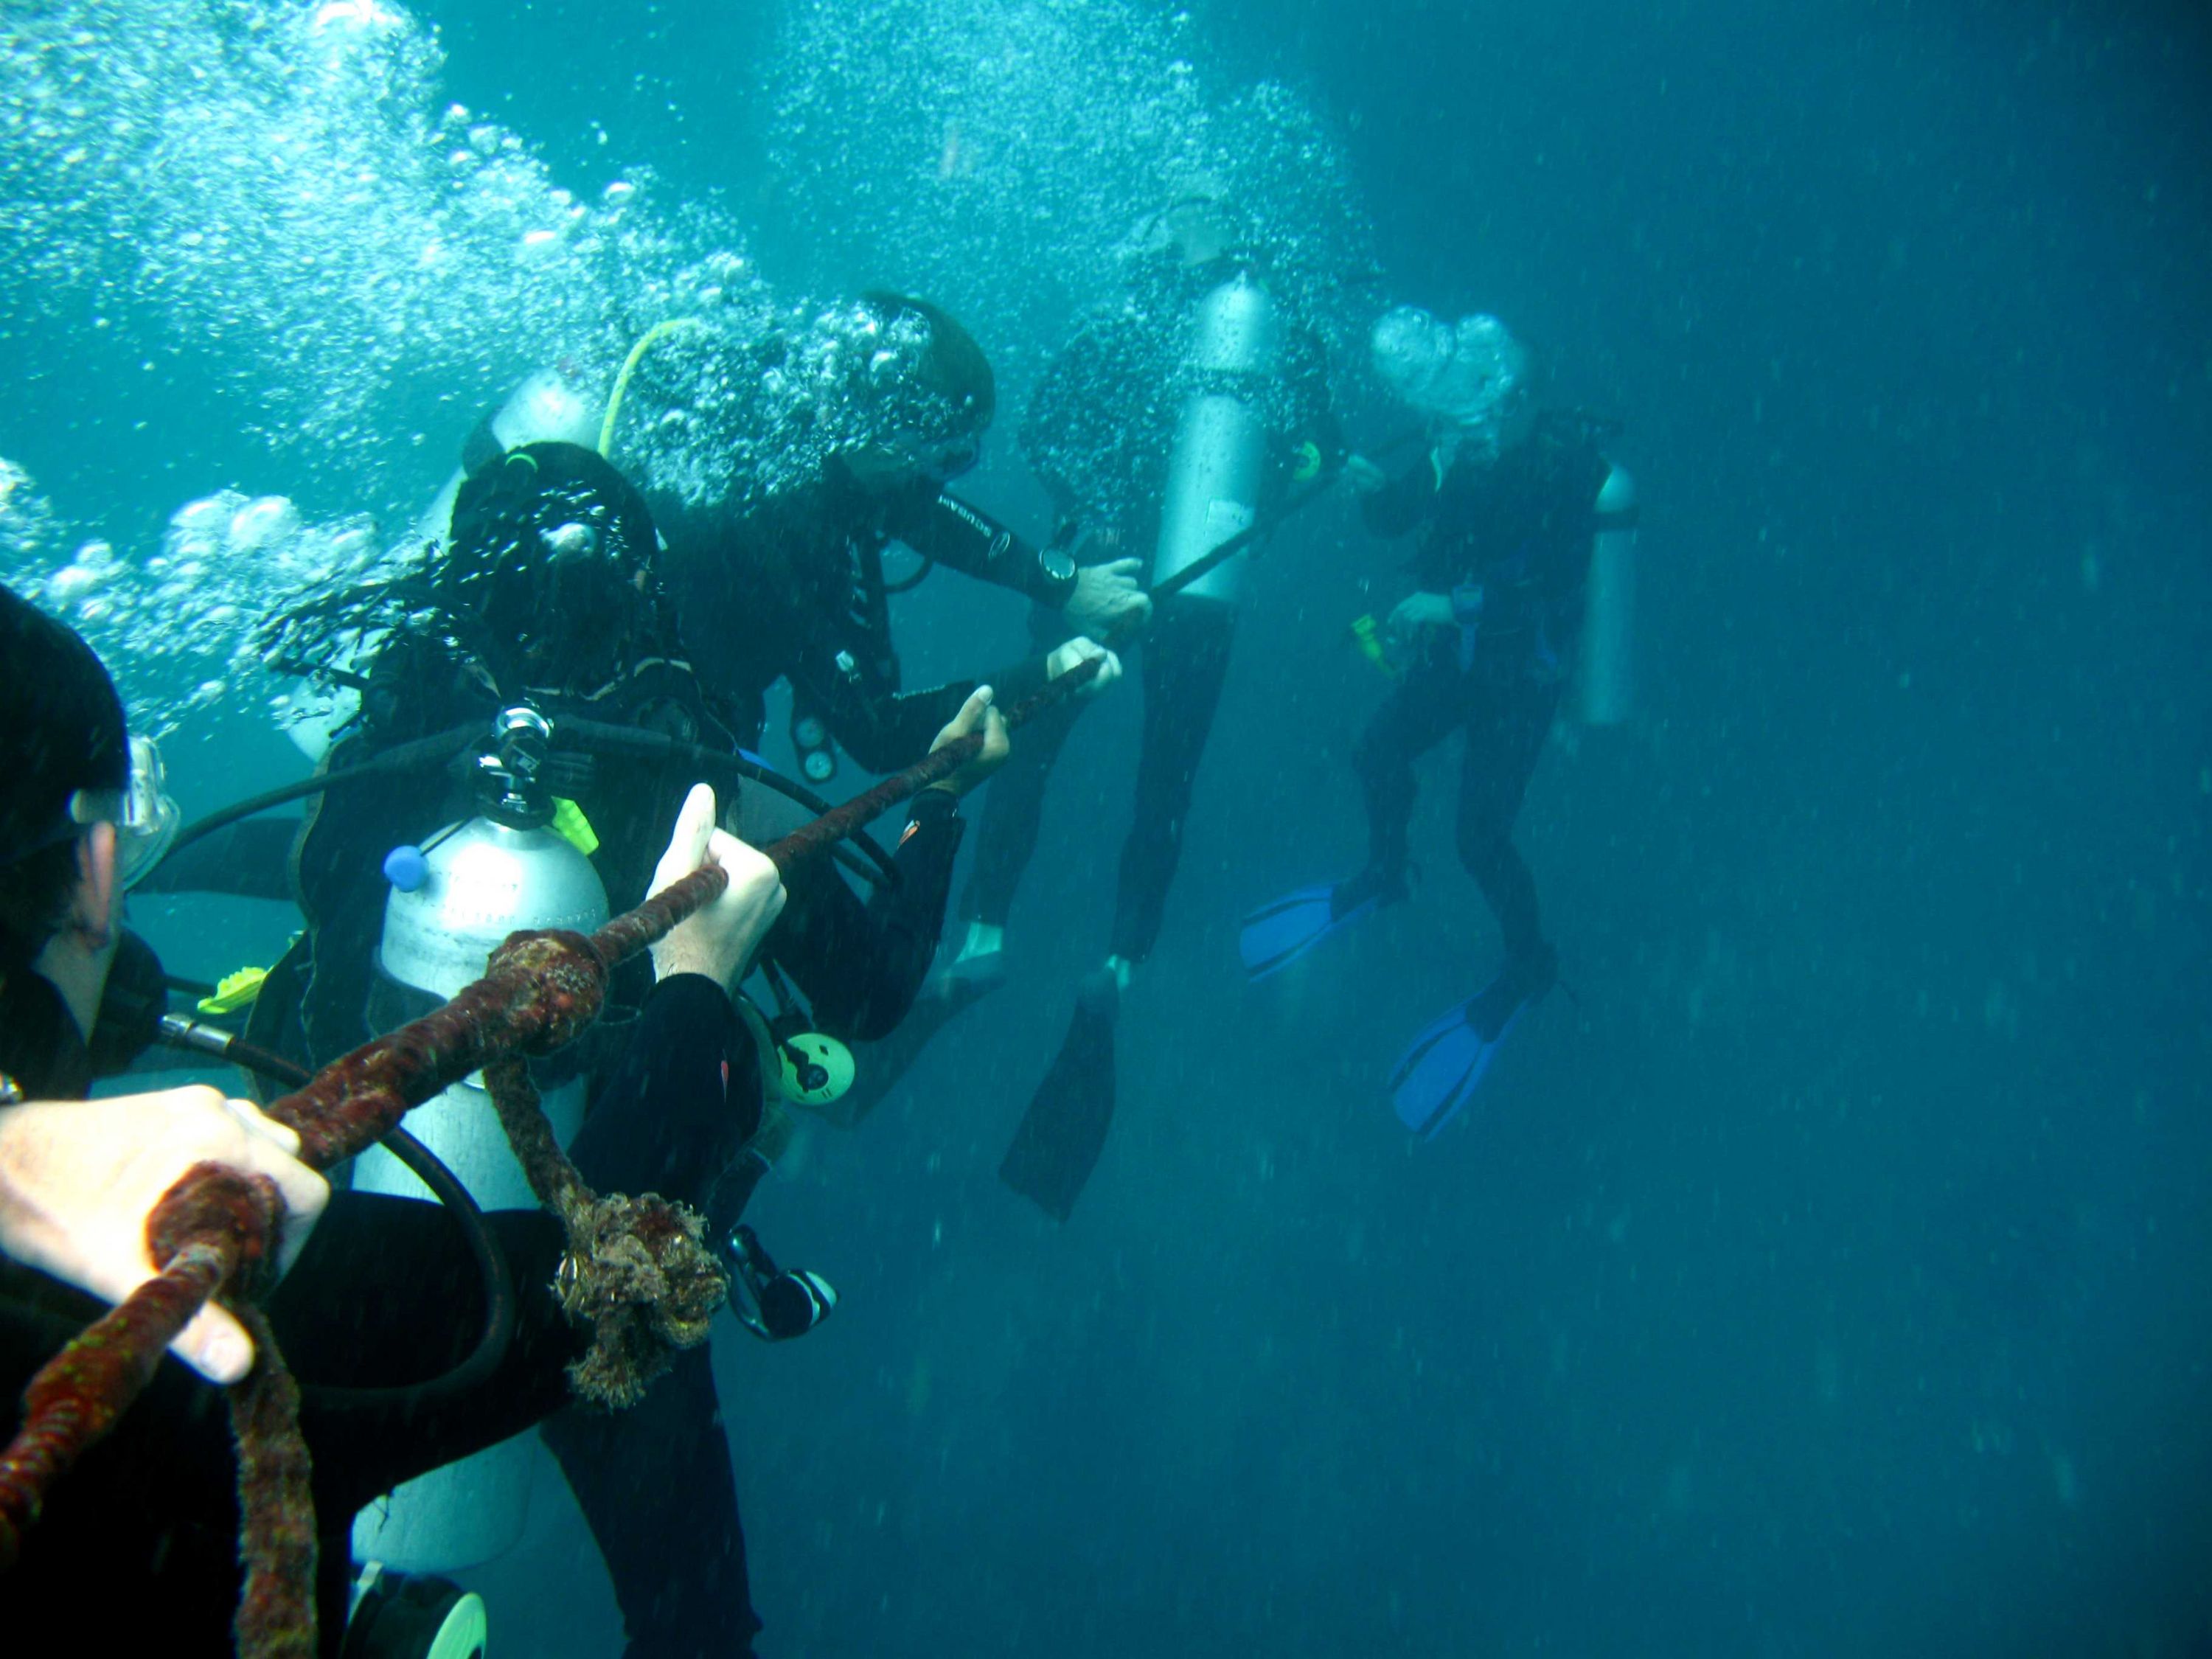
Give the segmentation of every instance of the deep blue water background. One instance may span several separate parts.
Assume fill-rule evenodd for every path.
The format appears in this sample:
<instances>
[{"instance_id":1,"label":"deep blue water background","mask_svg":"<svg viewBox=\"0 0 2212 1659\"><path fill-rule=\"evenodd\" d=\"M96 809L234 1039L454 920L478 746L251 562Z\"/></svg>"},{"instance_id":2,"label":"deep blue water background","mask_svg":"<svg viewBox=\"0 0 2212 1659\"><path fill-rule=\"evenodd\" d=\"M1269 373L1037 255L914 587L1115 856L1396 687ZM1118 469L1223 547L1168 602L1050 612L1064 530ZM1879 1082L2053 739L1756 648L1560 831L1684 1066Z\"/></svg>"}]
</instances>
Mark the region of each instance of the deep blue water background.
<instances>
[{"instance_id":1,"label":"deep blue water background","mask_svg":"<svg viewBox=\"0 0 2212 1659\"><path fill-rule=\"evenodd\" d=\"M1133 744L1134 699L1102 703L1060 770L1041 856L1013 920L1024 972L946 1041L860 1135L816 1139L760 1212L776 1248L828 1273L847 1299L822 1333L783 1350L727 1339L720 1360L769 1655L2194 1654L2211 1653L2212 1067L2212 730L2207 30L2196 12L2137 5L1610 3L1510 8L1290 0L1194 9L1224 70L1291 79L1338 125L1375 219L1386 298L1499 312L1552 351L1572 398L1621 417L1645 508L1641 717L1551 750L1520 825L1571 984L1524 1027L1463 1129L1409 1150L1376 1093L1404 1038L1488 973L1494 930L1452 858L1442 757L1424 775L1421 896L1262 996L1238 983L1234 922L1256 900L1357 863L1362 833L1344 762L1380 684L1341 640L1392 563L1333 501L1267 556L1197 799L1175 913L1127 1008L1115 1138L1073 1223L1042 1223L996 1182L1002 1146L1100 944ZM563 3L437 6L453 92L530 137L564 179L649 155L673 188L729 191L750 213L763 266L819 276L763 161L769 135L744 66L769 52L768 9ZM119 542L246 464L215 393L178 367L149 432L80 393L129 382L89 344L74 380L40 359L0 442L60 497L94 492ZM527 1554L489 1572L507 1652L612 1652L616 1623L589 1540L549 1485ZM933 581L901 617L916 677L1010 653L1020 609ZM289 750L248 711L181 733L172 763L190 808L289 774ZM220 970L198 953L282 936L282 915L191 904L149 917L178 968ZM1036 528L1043 514L1001 433L976 494Z\"/></svg>"}]
</instances>

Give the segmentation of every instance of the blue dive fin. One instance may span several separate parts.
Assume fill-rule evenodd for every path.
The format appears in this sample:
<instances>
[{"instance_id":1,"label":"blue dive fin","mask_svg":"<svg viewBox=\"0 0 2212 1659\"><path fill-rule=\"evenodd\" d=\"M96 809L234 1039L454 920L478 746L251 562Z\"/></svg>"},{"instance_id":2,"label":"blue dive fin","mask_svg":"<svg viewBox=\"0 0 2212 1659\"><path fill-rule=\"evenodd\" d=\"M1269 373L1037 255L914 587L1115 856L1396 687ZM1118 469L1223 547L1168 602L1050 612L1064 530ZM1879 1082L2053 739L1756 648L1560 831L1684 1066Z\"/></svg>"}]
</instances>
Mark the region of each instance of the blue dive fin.
<instances>
[{"instance_id":1,"label":"blue dive fin","mask_svg":"<svg viewBox=\"0 0 2212 1659\"><path fill-rule=\"evenodd\" d=\"M1250 981L1258 982L1304 956L1332 933L1374 908L1380 894L1361 900L1340 915L1334 912L1334 885L1322 884L1296 890L1252 912L1244 919L1240 933L1240 955Z\"/></svg>"},{"instance_id":2,"label":"blue dive fin","mask_svg":"<svg viewBox=\"0 0 2212 1659\"><path fill-rule=\"evenodd\" d=\"M1503 975L1474 997L1446 1012L1420 1032L1395 1065L1388 1087L1395 1110L1406 1127L1425 1140L1433 1138L1471 1099L1522 1012L1537 995L1510 985Z\"/></svg>"}]
</instances>

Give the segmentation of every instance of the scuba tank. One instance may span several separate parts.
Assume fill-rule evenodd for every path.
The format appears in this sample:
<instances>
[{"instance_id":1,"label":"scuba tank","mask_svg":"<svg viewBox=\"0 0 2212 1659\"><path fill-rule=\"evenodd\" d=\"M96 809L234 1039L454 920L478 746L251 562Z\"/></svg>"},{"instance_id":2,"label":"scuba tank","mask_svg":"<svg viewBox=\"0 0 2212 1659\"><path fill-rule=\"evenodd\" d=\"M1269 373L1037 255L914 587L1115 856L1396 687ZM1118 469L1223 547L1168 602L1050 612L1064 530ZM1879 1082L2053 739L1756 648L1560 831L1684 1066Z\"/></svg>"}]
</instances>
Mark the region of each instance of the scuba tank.
<instances>
[{"instance_id":1,"label":"scuba tank","mask_svg":"<svg viewBox=\"0 0 2212 1659\"><path fill-rule=\"evenodd\" d=\"M1600 726L1620 724L1631 715L1633 696L1633 617L1638 515L1633 483L1629 474L1617 465L1609 471L1596 500L1596 527L1589 567L1576 689L1577 710L1583 723Z\"/></svg>"},{"instance_id":2,"label":"scuba tank","mask_svg":"<svg viewBox=\"0 0 2212 1659\"><path fill-rule=\"evenodd\" d=\"M496 752L479 757L483 813L442 830L422 848L398 848L385 862L391 883L371 999L371 1024L385 1030L430 1009L483 974L491 951L517 928L597 929L610 915L604 885L586 857L552 827L556 805L538 774L547 753L551 728L534 708L508 708L494 722ZM526 1433L404 1484L358 1516L352 1536L355 1556L404 1572L445 1572L486 1561L510 1548L523 1532L536 1449ZM410 1114L408 1128L444 1162L485 1210L538 1206L478 1077L471 1077ZM354 1163L353 1188L428 1200L430 1192L387 1152L374 1147ZM544 1107L556 1139L565 1143L581 1127L585 1085L580 1077L544 1091Z\"/></svg>"},{"instance_id":3,"label":"scuba tank","mask_svg":"<svg viewBox=\"0 0 2212 1659\"><path fill-rule=\"evenodd\" d=\"M1188 368L1194 383L1182 408L1169 465L1152 580L1163 581L1253 525L1257 515L1268 439L1260 404L1261 382L1274 370L1279 328L1274 301L1262 284L1241 272L1209 291L1196 307ZM1236 601L1242 589L1243 560L1232 558L1189 584L1188 593L1225 602Z\"/></svg>"},{"instance_id":4,"label":"scuba tank","mask_svg":"<svg viewBox=\"0 0 2212 1659\"><path fill-rule=\"evenodd\" d=\"M463 447L463 459L416 521L410 539L412 547L442 546L447 541L454 501L470 471L492 457L530 442L560 441L592 447L599 434L599 404L586 398L560 369L548 367L529 375L497 410L481 421ZM343 685L319 691L302 679L287 688L295 701L313 700L311 711L296 714L285 723L286 734L310 761L319 763L331 746L334 733L351 721L359 709L360 691ZM341 670L353 669L374 655L376 638L357 641L331 667Z\"/></svg>"}]
</instances>

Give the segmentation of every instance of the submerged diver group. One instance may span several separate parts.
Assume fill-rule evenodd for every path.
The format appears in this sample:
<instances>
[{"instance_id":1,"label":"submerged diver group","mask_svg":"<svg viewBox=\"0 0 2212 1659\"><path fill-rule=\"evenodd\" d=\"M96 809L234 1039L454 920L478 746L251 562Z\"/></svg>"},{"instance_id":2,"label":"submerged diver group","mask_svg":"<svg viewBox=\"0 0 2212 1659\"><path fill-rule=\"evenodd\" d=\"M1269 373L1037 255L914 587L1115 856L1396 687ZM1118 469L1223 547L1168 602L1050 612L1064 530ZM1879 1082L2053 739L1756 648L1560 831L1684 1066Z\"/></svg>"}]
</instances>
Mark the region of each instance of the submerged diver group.
<instances>
[{"instance_id":1,"label":"submerged diver group","mask_svg":"<svg viewBox=\"0 0 2212 1659\"><path fill-rule=\"evenodd\" d=\"M612 410L544 374L484 422L400 574L297 602L269 619L271 664L318 678L337 699L301 817L224 813L180 836L152 744L130 734L108 671L70 629L0 589L0 1390L9 1399L76 1329L151 1274L146 1215L187 1169L210 1161L273 1180L284 1201L283 1277L265 1301L268 1325L299 1378L316 1503L319 1638L325 1654L464 1653L482 1644L483 1607L441 1576L497 1555L519 1534L535 1427L559 1463L605 1557L633 1656L744 1655L758 1627L708 1347L685 1348L638 1406L612 1413L572 1401L567 1371L583 1347L555 1295L565 1251L473 1079L410 1115L411 1143L362 1154L333 1191L282 1125L210 1088L86 1098L164 1037L262 1065L266 1097L451 997L514 929L592 927L709 862L728 872L727 892L613 978L605 1018L532 1073L556 1131L593 1188L678 1199L704 1217L740 1322L768 1341L805 1333L837 1305L821 1274L779 1267L743 1213L802 1113L856 1123L939 1028L1004 981L1009 915L1079 702L1064 700L1011 739L1000 712L1078 669L1087 700L1139 652L1145 717L1109 940L1001 1168L1013 1188L1065 1219L1106 1143L1121 999L1160 933L1199 766L1231 660L1248 547L1337 477L1350 480L1377 536L1416 536L1409 592L1366 638L1391 684L1353 758L1370 826L1365 867L1266 906L1245 921L1244 965L1263 978L1407 890L1414 760L1455 728L1465 733L1457 843L1504 937L1497 976L1417 1036L1387 1084L1407 1127L1430 1136L1467 1103L1505 1033L1558 975L1511 826L1547 732L1571 686L1586 720L1623 717L1634 499L1595 421L1539 406L1526 349L1493 319L1391 311L1370 340L1376 378L1425 428L1421 457L1395 478L1346 447L1333 415L1322 335L1215 196L1200 193L1156 215L1128 293L1082 324L1036 388L1019 439L1058 515L1038 545L951 493L996 412L991 365L958 322L924 300L872 292L844 313L865 348L836 391L860 415L811 476L764 489L678 489L623 459ZM142 1400L58 1485L0 1585L9 1628L56 1631L94 1604L112 1645L223 1652L240 1591L235 1473L217 1390L255 1363L247 1329L212 1304L184 1330ZM268 974L178 1018L159 962L121 923L129 889L246 893L296 904L303 928ZM893 544L1031 601L1031 655L988 674L917 690L902 684L884 556ZM815 814L841 750L866 771L894 772L949 742L981 740L974 757L914 797L890 852L869 840L781 872L757 850ZM951 951L938 963L968 793L993 775ZM770 690L789 687L799 780L758 758ZM471 1359L499 1299L483 1240L504 1264L512 1329L488 1364ZM474 1222L427 1200L457 1180Z\"/></svg>"}]
</instances>

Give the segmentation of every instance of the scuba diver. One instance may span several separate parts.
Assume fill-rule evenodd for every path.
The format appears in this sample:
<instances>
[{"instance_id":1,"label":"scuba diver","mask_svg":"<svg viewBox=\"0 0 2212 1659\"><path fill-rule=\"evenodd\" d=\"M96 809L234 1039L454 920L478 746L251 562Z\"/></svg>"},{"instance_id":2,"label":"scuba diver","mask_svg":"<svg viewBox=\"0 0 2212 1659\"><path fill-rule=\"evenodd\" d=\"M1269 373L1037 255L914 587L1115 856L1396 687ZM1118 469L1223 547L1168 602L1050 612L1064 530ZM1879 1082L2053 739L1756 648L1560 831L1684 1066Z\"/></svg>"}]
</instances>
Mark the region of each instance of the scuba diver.
<instances>
[{"instance_id":1,"label":"scuba diver","mask_svg":"<svg viewBox=\"0 0 2212 1659\"><path fill-rule=\"evenodd\" d=\"M1394 481L1370 466L1352 467L1368 527L1382 537L1421 532L1410 567L1415 590L1396 604L1375 646L1395 683L1355 752L1369 826L1369 860L1351 879L1294 891L1246 918L1239 945L1255 980L1280 970L1346 924L1407 896L1407 830L1417 792L1413 763L1455 729L1465 734L1457 817L1457 851L1501 927L1505 962L1492 981L1425 1028L1393 1068L1388 1087L1400 1120L1424 1139L1436 1134L1471 1097L1519 1014L1547 994L1557 978L1557 956L1542 934L1534 878L1510 839L1514 820L1570 679L1578 678L1580 713L1589 724L1616 724L1628 714L1628 632L1637 508L1632 480L1599 447L1613 428L1580 415L1537 408L1527 349L1493 316L1470 315L1452 325L1402 306L1379 319L1370 341L1377 375L1431 423L1431 453Z\"/></svg>"},{"instance_id":2,"label":"scuba diver","mask_svg":"<svg viewBox=\"0 0 2212 1659\"><path fill-rule=\"evenodd\" d=\"M9 1118L0 1137L11 1145L26 1121L60 1145L53 1113L82 1109L87 1127L147 1137L135 1152L168 1173L163 1139L220 1115L248 1134L225 1158L275 1177L295 1216L283 1254L297 1257L263 1307L297 1378L319 1527L316 1595L324 1656L422 1653L441 1632L465 1654L469 1597L422 1583L375 1586L354 1607L349 1544L356 1514L394 1486L509 1438L569 1403L568 1366L587 1346L556 1297L566 1242L555 1218L536 1208L478 1215L488 1252L506 1262L513 1334L487 1349L494 1291L451 1218L435 1206L368 1190L338 1191L301 1243L327 1188L286 1155L297 1141L246 1108L198 1089L68 1106L21 1107L46 1121ZM157 860L176 823L150 744L131 738L108 672L75 632L3 589L0 595L0 1095L61 1103L125 1067L161 1033L167 983L154 953L121 926L121 891ZM200 1377L233 1378L248 1362L217 1323L185 1365L164 1359L138 1402L55 1484L12 1566L0 1569L0 1618L34 1644L84 1631L118 1650L214 1656L230 1653L242 1571L237 1557L238 1482L228 1411ZM784 892L773 864L732 837L712 832L712 804L696 800L655 871L658 885L714 860L730 872L729 890L655 947L660 979L598 1105L608 1128L599 1147L578 1147L579 1172L605 1190L625 1130L648 1140L687 1092L711 1085L727 1116L758 1118L753 1036L725 1006L719 1018L701 1018L776 918ZM69 1256L96 1237L21 1251L11 1214L0 1278L0 1435L15 1432L21 1395L32 1373L103 1310L48 1268L102 1294L118 1294L151 1263L70 1273ZM710 1470L653 1494L657 1530L673 1547L697 1520ZM107 1197L153 1196L144 1168ZM714 1651L743 1648L743 1626L714 1632ZM9 1207L27 1188L11 1176L0 1182Z\"/></svg>"},{"instance_id":3,"label":"scuba diver","mask_svg":"<svg viewBox=\"0 0 2212 1659\"><path fill-rule=\"evenodd\" d=\"M1229 665L1243 562L1205 562L1224 543L1254 540L1282 515L1293 487L1311 487L1342 464L1320 337L1273 284L1220 189L1204 183L1140 226L1130 248L1127 291L1082 325L1042 376L1019 432L1024 453L1056 506L1055 545L1069 546L1085 569L1143 570L1161 595L1144 637L1141 750L1106 957L1084 982L1066 1042L1001 1164L1002 1178L1053 1216L1066 1218L1103 1147L1114 1104L1113 1028L1133 968L1149 955L1160 929L1199 766ZM987 795L972 871L960 900L961 943L954 961L933 977L898 1044L908 1049L1004 979L1004 931L1018 884L1036 845L1049 769L1079 712L1071 707L1039 720ZM1068 636L1068 620L1040 605L1030 614L1033 647L1048 651Z\"/></svg>"},{"instance_id":4,"label":"scuba diver","mask_svg":"<svg viewBox=\"0 0 2212 1659\"><path fill-rule=\"evenodd\" d=\"M916 690L903 690L888 606L895 586L885 580L884 552L896 541L921 557L923 574L938 564L1025 595L1066 621L1058 648L989 678L1002 706L1012 707L1056 675L1096 656L1105 662L1082 696L1094 696L1119 675L1118 660L1092 641L1146 614L1131 561L1080 568L1060 544L1038 549L945 488L975 464L997 401L989 360L958 320L921 298L872 291L835 319L829 337L837 344L816 377L831 387L832 419L849 429L805 481L753 497L734 491L706 502L648 485L648 499L668 544L663 577L700 676L749 747L757 745L769 687L782 678L793 690L792 740L808 781L824 782L835 774L838 745L869 772L889 773L914 762L973 688L972 681Z\"/></svg>"},{"instance_id":5,"label":"scuba diver","mask_svg":"<svg viewBox=\"0 0 2212 1659\"><path fill-rule=\"evenodd\" d=\"M361 640L357 713L323 763L328 781L285 854L307 929L262 983L246 1030L257 1044L320 1064L431 1006L479 973L487 951L515 927L590 927L644 895L669 821L693 823L686 787L700 773L741 781L725 823L759 845L814 814L776 792L717 716L679 647L659 581L659 539L643 498L594 450L553 441L528 443L480 462L455 492L449 535L411 575L321 597L276 620L268 638L275 653L303 669ZM961 835L957 800L1006 754L1003 720L981 688L965 693L937 742L984 730L988 745L975 761L919 795L872 900L864 902L825 860L791 872L788 901L757 953L776 1013L690 978L689 991L653 990L635 963L617 972L605 1019L538 1072L548 1118L601 1187L658 1192L703 1210L733 1283L732 1310L757 1336L799 1335L835 1307L835 1293L817 1274L780 1269L739 1216L791 1127L786 1107L829 1095L842 1043L882 1036L903 1014L933 958ZM572 1409L542 1430L602 1547L635 1655L735 1650L754 1629L732 1471L707 1348L687 1351L637 1409L611 1416ZM377 1509L354 1540L361 1558L428 1571L489 1559L518 1536L526 1501L526 1446L504 1453L514 1468L445 1471ZM766 1111L732 1111L712 1073L662 1081L655 1121L606 1120L591 1097L618 1084L648 1014L688 995L693 1022L755 1054ZM489 1209L533 1205L479 1091L463 1084L410 1119ZM268 863L270 823L246 821L232 843L189 848L175 882L218 885L222 863ZM356 1185L421 1195L408 1174L376 1152L358 1161ZM688 1494L681 1526L662 1516L668 1488ZM396 782L376 769L421 756Z\"/></svg>"}]
</instances>

